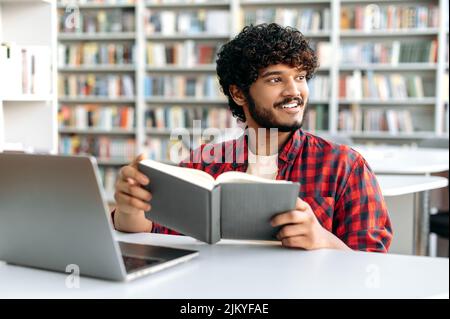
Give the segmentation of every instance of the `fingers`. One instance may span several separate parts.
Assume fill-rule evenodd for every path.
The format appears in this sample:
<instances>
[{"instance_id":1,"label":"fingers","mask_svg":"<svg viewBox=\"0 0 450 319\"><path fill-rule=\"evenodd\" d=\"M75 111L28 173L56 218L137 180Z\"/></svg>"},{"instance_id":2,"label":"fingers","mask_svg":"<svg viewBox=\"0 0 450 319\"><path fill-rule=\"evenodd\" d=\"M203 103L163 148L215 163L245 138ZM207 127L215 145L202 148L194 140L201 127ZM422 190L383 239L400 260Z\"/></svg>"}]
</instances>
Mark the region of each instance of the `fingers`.
<instances>
[{"instance_id":1,"label":"fingers","mask_svg":"<svg viewBox=\"0 0 450 319\"><path fill-rule=\"evenodd\" d=\"M301 211L296 210L292 210L292 211L287 212L276 215L271 221L271 226L275 227L284 225L289 224L296 224L305 223L308 219L308 215Z\"/></svg>"},{"instance_id":2,"label":"fingers","mask_svg":"<svg viewBox=\"0 0 450 319\"><path fill-rule=\"evenodd\" d=\"M132 162L130 165L136 168L138 167L138 163L146 158L146 155L144 154L139 154Z\"/></svg>"},{"instance_id":3,"label":"fingers","mask_svg":"<svg viewBox=\"0 0 450 319\"><path fill-rule=\"evenodd\" d=\"M120 192L116 192L114 196L115 199L119 207L119 210L122 211L122 206L130 206L134 209L149 211L151 208L150 204L147 203L135 197L133 197L124 193ZM133 211L134 212L129 212L131 213L135 212Z\"/></svg>"},{"instance_id":4,"label":"fingers","mask_svg":"<svg viewBox=\"0 0 450 319\"><path fill-rule=\"evenodd\" d=\"M303 224L297 224L293 225L287 225L283 227L282 228L277 235L277 239L280 240L291 237L305 235L308 233L308 228Z\"/></svg>"},{"instance_id":5,"label":"fingers","mask_svg":"<svg viewBox=\"0 0 450 319\"><path fill-rule=\"evenodd\" d=\"M309 204L298 197L297 196L296 206L296 210L304 211L308 209L309 208Z\"/></svg>"},{"instance_id":6,"label":"fingers","mask_svg":"<svg viewBox=\"0 0 450 319\"><path fill-rule=\"evenodd\" d=\"M143 201L147 202L151 200L152 196L152 194L133 181L129 182L131 181L126 182L122 180L119 179L116 183L116 191L118 191L137 198Z\"/></svg>"},{"instance_id":7,"label":"fingers","mask_svg":"<svg viewBox=\"0 0 450 319\"><path fill-rule=\"evenodd\" d=\"M125 180L123 181L128 181L131 179L132 181L136 181L141 184L144 185L148 185L150 181L148 177L138 171L138 169L130 165L121 168L120 173L120 179Z\"/></svg>"}]
</instances>

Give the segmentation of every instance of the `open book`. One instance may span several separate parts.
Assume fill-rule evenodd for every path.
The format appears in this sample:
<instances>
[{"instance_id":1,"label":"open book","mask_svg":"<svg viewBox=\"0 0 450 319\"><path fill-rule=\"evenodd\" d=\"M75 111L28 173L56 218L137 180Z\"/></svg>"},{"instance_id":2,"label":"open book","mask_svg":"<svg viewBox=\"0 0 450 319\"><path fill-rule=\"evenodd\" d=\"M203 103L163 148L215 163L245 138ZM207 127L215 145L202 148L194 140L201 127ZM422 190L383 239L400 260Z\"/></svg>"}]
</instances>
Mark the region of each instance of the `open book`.
<instances>
[{"instance_id":1,"label":"open book","mask_svg":"<svg viewBox=\"0 0 450 319\"><path fill-rule=\"evenodd\" d=\"M217 242L222 238L239 239L275 240L275 235L280 230L269 225L271 218L275 215L295 208L296 199L299 192L299 183L261 178L241 172L227 172L220 175L216 180L210 175L204 171L165 164L151 160L144 160L139 163L139 170L150 178L150 184L145 187L152 193L151 210L145 213L148 219L181 233L211 244Z\"/></svg>"}]
</instances>

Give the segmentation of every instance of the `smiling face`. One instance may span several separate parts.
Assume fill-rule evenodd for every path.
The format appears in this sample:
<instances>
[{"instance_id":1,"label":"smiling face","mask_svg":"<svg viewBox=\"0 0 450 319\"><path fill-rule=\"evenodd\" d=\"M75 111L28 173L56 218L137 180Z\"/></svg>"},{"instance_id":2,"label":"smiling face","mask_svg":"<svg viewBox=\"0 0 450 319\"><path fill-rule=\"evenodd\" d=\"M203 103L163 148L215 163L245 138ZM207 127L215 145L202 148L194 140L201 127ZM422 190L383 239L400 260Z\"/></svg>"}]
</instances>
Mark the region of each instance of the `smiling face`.
<instances>
[{"instance_id":1,"label":"smiling face","mask_svg":"<svg viewBox=\"0 0 450 319\"><path fill-rule=\"evenodd\" d=\"M298 129L302 126L305 109L309 94L309 91L306 78L307 73L298 68L289 66L284 64L278 64L267 67L261 70L257 79L250 87L249 94L242 100L237 100L242 107L246 117L247 123L250 127L257 128L276 128L282 132L290 132Z\"/></svg>"}]
</instances>

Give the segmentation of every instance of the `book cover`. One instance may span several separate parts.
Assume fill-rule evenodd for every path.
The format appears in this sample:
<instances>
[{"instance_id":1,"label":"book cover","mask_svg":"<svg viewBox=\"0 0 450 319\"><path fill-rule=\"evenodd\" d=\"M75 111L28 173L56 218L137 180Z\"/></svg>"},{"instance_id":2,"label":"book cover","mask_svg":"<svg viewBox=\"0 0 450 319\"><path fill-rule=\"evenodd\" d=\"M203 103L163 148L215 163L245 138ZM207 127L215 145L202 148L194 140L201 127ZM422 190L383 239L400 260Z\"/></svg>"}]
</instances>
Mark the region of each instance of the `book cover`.
<instances>
[{"instance_id":1,"label":"book cover","mask_svg":"<svg viewBox=\"0 0 450 319\"><path fill-rule=\"evenodd\" d=\"M211 244L215 243L222 238L235 239L275 240L275 235L279 230L270 225L271 218L277 214L294 209L300 185L293 182L268 180L240 172L227 172L219 176L216 180L204 171L168 165L149 160L139 162L139 170L150 178L151 182L145 188L152 193L151 210L145 213L147 218L157 223L186 235Z\"/></svg>"}]
</instances>

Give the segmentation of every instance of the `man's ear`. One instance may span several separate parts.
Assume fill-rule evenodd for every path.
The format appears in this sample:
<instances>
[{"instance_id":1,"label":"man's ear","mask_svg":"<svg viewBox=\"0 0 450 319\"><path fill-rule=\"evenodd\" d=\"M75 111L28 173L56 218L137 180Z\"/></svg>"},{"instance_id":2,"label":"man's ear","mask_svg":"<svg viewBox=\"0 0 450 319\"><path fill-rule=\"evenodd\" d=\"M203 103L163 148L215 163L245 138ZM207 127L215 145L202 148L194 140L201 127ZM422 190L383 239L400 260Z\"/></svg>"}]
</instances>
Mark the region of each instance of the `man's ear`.
<instances>
[{"instance_id":1,"label":"man's ear","mask_svg":"<svg viewBox=\"0 0 450 319\"><path fill-rule=\"evenodd\" d=\"M235 85L230 85L229 91L235 103L240 106L244 106L247 102L247 100L243 92L240 88Z\"/></svg>"}]
</instances>

